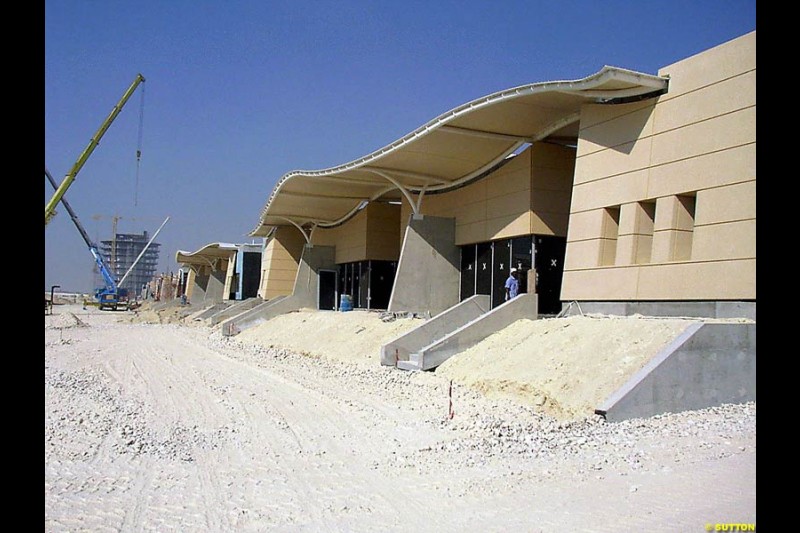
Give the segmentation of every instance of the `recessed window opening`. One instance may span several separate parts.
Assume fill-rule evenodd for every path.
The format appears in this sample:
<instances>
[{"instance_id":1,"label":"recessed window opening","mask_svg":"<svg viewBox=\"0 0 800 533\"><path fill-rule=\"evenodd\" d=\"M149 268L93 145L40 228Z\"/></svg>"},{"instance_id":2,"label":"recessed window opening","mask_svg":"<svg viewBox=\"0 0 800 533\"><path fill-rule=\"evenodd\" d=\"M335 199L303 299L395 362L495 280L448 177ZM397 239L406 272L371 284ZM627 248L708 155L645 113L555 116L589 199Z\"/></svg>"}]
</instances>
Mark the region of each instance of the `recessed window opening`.
<instances>
[{"instance_id":1,"label":"recessed window opening","mask_svg":"<svg viewBox=\"0 0 800 533\"><path fill-rule=\"evenodd\" d=\"M620 206L603 208L603 219L601 225L600 262L600 266L609 266L615 264L617 243L619 234Z\"/></svg>"}]
</instances>

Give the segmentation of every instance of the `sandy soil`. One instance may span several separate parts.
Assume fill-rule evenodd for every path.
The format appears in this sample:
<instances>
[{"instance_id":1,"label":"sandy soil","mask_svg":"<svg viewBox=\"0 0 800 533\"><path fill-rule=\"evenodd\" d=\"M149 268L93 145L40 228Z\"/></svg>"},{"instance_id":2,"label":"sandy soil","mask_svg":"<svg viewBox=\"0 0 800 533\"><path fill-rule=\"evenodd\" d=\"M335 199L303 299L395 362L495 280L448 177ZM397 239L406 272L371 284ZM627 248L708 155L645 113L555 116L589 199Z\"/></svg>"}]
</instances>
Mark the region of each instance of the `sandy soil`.
<instances>
[{"instance_id":1,"label":"sandy soil","mask_svg":"<svg viewBox=\"0 0 800 533\"><path fill-rule=\"evenodd\" d=\"M380 363L380 348L383 343L406 332L422 323L422 318L382 318L382 313L363 310L355 310L348 312L303 310L283 315L244 331L237 336L241 342L251 342L268 347L284 348L300 354L316 357L323 357L349 363L370 366Z\"/></svg>"},{"instance_id":2,"label":"sandy soil","mask_svg":"<svg viewBox=\"0 0 800 533\"><path fill-rule=\"evenodd\" d=\"M589 415L654 355L691 324L692 320L652 319L578 315L573 317L535 320L521 319L440 365L437 372L471 386L492 397L505 397L532 405L558 418L574 418Z\"/></svg>"},{"instance_id":3,"label":"sandy soil","mask_svg":"<svg viewBox=\"0 0 800 533\"><path fill-rule=\"evenodd\" d=\"M187 324L186 318L131 320L138 315L56 305L52 316L45 316L45 531L365 531L461 532L466 531L636 531L663 527L686 531L702 530L709 523L755 523L756 404L735 405L611 424L591 415L564 421L511 396L486 395L466 384L476 376L453 380L444 372L406 372L379 365L375 348L409 324L382 321L375 313L343 313L327 321L297 312L267 323L249 336L222 337L217 329ZM465 354L461 365L487 370L475 354ZM294 340L290 347L277 342L279 332ZM514 340L525 333L509 329ZM466 371L452 363L449 372ZM329 348L315 349L313 339Z\"/></svg>"}]
</instances>

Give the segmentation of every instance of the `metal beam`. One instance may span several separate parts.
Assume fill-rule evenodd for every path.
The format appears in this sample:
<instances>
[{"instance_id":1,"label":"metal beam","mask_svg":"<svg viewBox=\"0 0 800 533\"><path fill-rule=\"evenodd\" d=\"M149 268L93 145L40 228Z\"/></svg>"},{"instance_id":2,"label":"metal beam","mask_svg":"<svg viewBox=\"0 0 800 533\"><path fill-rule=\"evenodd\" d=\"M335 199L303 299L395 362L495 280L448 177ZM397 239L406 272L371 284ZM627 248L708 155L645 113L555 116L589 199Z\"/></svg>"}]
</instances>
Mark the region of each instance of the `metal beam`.
<instances>
[{"instance_id":1,"label":"metal beam","mask_svg":"<svg viewBox=\"0 0 800 533\"><path fill-rule=\"evenodd\" d=\"M294 226L301 232L305 239L307 244L310 244L310 232L308 235L305 231L302 226L293 220L289 218L281 216L278 217L285 220Z\"/></svg>"}]
</instances>

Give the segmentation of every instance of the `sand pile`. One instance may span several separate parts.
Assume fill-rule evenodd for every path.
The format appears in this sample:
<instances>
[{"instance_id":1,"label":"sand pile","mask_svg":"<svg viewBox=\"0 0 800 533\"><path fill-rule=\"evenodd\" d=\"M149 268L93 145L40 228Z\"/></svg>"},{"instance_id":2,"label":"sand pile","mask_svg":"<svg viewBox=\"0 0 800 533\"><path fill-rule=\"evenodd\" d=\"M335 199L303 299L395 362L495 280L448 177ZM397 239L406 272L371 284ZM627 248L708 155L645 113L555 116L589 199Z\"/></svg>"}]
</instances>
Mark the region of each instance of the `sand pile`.
<instances>
[{"instance_id":1,"label":"sand pile","mask_svg":"<svg viewBox=\"0 0 800 533\"><path fill-rule=\"evenodd\" d=\"M361 310L355 310L348 312L301 310L281 315L241 333L235 338L243 342L254 342L266 347L283 348L302 354L317 357L325 357L337 360L372 366L380 365L380 347L393 338L406 332L422 323L422 319L410 318L399 318L385 321L380 312Z\"/></svg>"},{"instance_id":2,"label":"sand pile","mask_svg":"<svg viewBox=\"0 0 800 533\"><path fill-rule=\"evenodd\" d=\"M154 304L147 302L140 307L133 311L129 319L130 322L135 323L162 324L177 323L183 321L188 315L197 309L186 306L174 305L159 309L156 309Z\"/></svg>"},{"instance_id":3,"label":"sand pile","mask_svg":"<svg viewBox=\"0 0 800 533\"><path fill-rule=\"evenodd\" d=\"M623 384L650 359L695 321L691 319L588 316L532 320L522 319L488 337L478 344L443 363L435 372L477 389L490 397L505 397L537 408L561 419L591 414L607 397Z\"/></svg>"},{"instance_id":4,"label":"sand pile","mask_svg":"<svg viewBox=\"0 0 800 533\"><path fill-rule=\"evenodd\" d=\"M88 324L83 321L71 312L67 312L46 316L45 323L45 329L58 329L82 327L88 327Z\"/></svg>"},{"instance_id":5,"label":"sand pile","mask_svg":"<svg viewBox=\"0 0 800 533\"><path fill-rule=\"evenodd\" d=\"M637 315L626 317L588 314L574 317L531 320L521 319L488 337L478 344L451 358L436 369L435 373L472 388L490 398L511 400L564 420L591 415L605 400L691 324L702 320L695 318L656 318ZM348 312L303 310L279 316L237 335L237 340L315 357L321 357L374 367L380 364L380 347L394 338L420 325L424 319L402 318L384 322L380 313L363 310ZM744 319L732 319L725 322L752 322Z\"/></svg>"}]
</instances>

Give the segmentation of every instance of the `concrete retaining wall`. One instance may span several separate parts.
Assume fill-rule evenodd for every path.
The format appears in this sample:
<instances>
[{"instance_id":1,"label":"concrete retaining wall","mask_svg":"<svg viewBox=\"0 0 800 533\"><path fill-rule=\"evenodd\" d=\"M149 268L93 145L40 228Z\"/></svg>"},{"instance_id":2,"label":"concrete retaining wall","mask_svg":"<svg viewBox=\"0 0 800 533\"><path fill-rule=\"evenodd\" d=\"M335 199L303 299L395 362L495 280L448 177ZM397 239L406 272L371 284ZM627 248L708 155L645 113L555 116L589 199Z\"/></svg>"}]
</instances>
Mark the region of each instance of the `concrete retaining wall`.
<instances>
[{"instance_id":1,"label":"concrete retaining wall","mask_svg":"<svg viewBox=\"0 0 800 533\"><path fill-rule=\"evenodd\" d=\"M388 307L389 312L411 312L433 316L450 308L459 302L460 249L455 245L455 219L429 216L418 216L412 218L406 229L394 284Z\"/></svg>"},{"instance_id":2,"label":"concrete retaining wall","mask_svg":"<svg viewBox=\"0 0 800 533\"><path fill-rule=\"evenodd\" d=\"M398 368L428 370L436 367L454 355L469 348L499 330L522 318L533 319L538 319L538 295L534 293L524 293L515 298L500 305L476 319L457 329L443 338L410 355L409 361L402 361L397 364Z\"/></svg>"},{"instance_id":3,"label":"concrete retaining wall","mask_svg":"<svg viewBox=\"0 0 800 533\"><path fill-rule=\"evenodd\" d=\"M195 320L204 320L225 309L231 305L227 302L212 303L214 302L204 302L205 309L201 312L197 314L192 318Z\"/></svg>"},{"instance_id":4,"label":"concrete retaining wall","mask_svg":"<svg viewBox=\"0 0 800 533\"><path fill-rule=\"evenodd\" d=\"M222 301L227 296L224 292L225 287L226 271L224 270L213 270L209 276L204 298L207 302L209 300L216 301Z\"/></svg>"},{"instance_id":5,"label":"concrete retaining wall","mask_svg":"<svg viewBox=\"0 0 800 533\"><path fill-rule=\"evenodd\" d=\"M270 312L271 308L276 306L285 300L291 298L290 296L277 296L229 318L221 322L222 332L223 336L232 336L244 330L254 326L269 319L276 315ZM279 310L284 307L278 307Z\"/></svg>"},{"instance_id":6,"label":"concrete retaining wall","mask_svg":"<svg viewBox=\"0 0 800 533\"><path fill-rule=\"evenodd\" d=\"M611 422L638 417L648 417L663 413L705 408L727 403L739 403L756 400L756 324L694 324L657 355L595 411Z\"/></svg>"},{"instance_id":7,"label":"concrete retaining wall","mask_svg":"<svg viewBox=\"0 0 800 533\"><path fill-rule=\"evenodd\" d=\"M446 336L454 330L477 318L488 311L491 306L490 295L474 295L447 310L424 322L417 327L393 339L381 347L380 361L382 365L395 366L398 361L407 361L411 354Z\"/></svg>"},{"instance_id":8,"label":"concrete retaining wall","mask_svg":"<svg viewBox=\"0 0 800 533\"><path fill-rule=\"evenodd\" d=\"M582 301L580 302L565 302L562 307L566 312L562 311L563 316L572 316L583 313L595 313L620 316L628 316L639 314L644 316L718 318L743 318L756 321L756 303L740 301L682 301L662 302L656 301L618 302Z\"/></svg>"},{"instance_id":9,"label":"concrete retaining wall","mask_svg":"<svg viewBox=\"0 0 800 533\"><path fill-rule=\"evenodd\" d=\"M263 302L262 298L248 298L248 299L235 303L224 308L211 315L209 318L209 322L212 326L217 324L228 318L232 317L250 309Z\"/></svg>"},{"instance_id":10,"label":"concrete retaining wall","mask_svg":"<svg viewBox=\"0 0 800 533\"><path fill-rule=\"evenodd\" d=\"M317 309L318 273L320 269L335 269L335 248L331 246L308 245L304 247L297 274L292 295L275 297L244 312L222 321L222 336L232 336L281 314L305 308Z\"/></svg>"}]
</instances>

